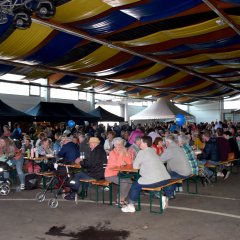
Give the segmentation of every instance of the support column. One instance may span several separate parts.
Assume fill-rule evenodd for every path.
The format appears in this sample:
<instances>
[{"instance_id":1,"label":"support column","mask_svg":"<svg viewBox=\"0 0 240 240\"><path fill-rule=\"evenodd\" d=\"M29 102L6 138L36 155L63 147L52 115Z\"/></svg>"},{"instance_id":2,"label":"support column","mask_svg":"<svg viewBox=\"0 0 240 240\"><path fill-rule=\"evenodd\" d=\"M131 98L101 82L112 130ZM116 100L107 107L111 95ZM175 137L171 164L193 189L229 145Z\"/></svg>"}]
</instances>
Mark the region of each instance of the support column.
<instances>
[{"instance_id":1,"label":"support column","mask_svg":"<svg viewBox=\"0 0 240 240\"><path fill-rule=\"evenodd\" d=\"M219 103L219 114L220 116L219 117L220 121L223 121L223 114L224 104L223 100L220 100Z\"/></svg>"},{"instance_id":2,"label":"support column","mask_svg":"<svg viewBox=\"0 0 240 240\"><path fill-rule=\"evenodd\" d=\"M125 104L119 104L120 108L120 115L122 118L123 116L125 120Z\"/></svg>"},{"instance_id":3,"label":"support column","mask_svg":"<svg viewBox=\"0 0 240 240\"><path fill-rule=\"evenodd\" d=\"M128 105L127 101L124 105L124 120L128 122L129 122L129 116L128 109Z\"/></svg>"},{"instance_id":4,"label":"support column","mask_svg":"<svg viewBox=\"0 0 240 240\"><path fill-rule=\"evenodd\" d=\"M95 93L87 93L87 101L90 102L90 111L95 109Z\"/></svg>"},{"instance_id":5,"label":"support column","mask_svg":"<svg viewBox=\"0 0 240 240\"><path fill-rule=\"evenodd\" d=\"M51 101L50 94L50 88L47 87L49 82L48 83L48 79L45 79L42 84L46 86L44 86L40 87L41 95L40 93L41 97L43 97L46 102L50 102Z\"/></svg>"}]
</instances>

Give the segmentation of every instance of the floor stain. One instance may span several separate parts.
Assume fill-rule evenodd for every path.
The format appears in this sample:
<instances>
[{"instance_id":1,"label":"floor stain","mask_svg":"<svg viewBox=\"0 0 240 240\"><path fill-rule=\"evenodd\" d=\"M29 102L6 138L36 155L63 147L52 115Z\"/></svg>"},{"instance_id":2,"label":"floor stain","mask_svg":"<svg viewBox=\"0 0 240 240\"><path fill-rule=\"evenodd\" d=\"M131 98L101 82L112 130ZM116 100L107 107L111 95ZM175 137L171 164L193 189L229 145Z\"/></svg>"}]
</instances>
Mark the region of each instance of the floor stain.
<instances>
[{"instance_id":1,"label":"floor stain","mask_svg":"<svg viewBox=\"0 0 240 240\"><path fill-rule=\"evenodd\" d=\"M59 227L58 226L54 226L49 229L45 234L48 235L62 237L69 237L69 240L90 240L94 239L101 240L122 240L126 239L130 236L130 232L125 230L115 230L107 228L105 225L98 224L97 226L90 226L86 228L82 229L78 232L71 232L63 231L67 228L64 225Z\"/></svg>"}]
</instances>

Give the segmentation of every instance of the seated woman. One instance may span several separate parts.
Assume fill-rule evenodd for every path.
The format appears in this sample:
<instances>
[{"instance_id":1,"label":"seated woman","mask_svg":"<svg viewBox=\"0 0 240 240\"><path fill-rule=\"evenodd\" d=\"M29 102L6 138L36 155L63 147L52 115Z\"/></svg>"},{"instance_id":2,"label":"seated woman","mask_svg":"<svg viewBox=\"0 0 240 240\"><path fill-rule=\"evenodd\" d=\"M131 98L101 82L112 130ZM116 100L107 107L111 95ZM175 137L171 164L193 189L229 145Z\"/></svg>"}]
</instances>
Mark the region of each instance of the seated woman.
<instances>
[{"instance_id":1,"label":"seated woman","mask_svg":"<svg viewBox=\"0 0 240 240\"><path fill-rule=\"evenodd\" d=\"M193 144L193 148L199 150L203 150L203 149L205 145L202 139L202 134L197 131L195 131L192 135Z\"/></svg>"},{"instance_id":2,"label":"seated woman","mask_svg":"<svg viewBox=\"0 0 240 240\"><path fill-rule=\"evenodd\" d=\"M109 154L109 153L113 148L113 140L115 136L115 132L113 131L109 131L107 134L107 138L104 143L104 148L107 154Z\"/></svg>"},{"instance_id":3,"label":"seated woman","mask_svg":"<svg viewBox=\"0 0 240 240\"><path fill-rule=\"evenodd\" d=\"M38 156L46 157L48 160L46 164L44 162L44 168L45 170L49 170L53 171L54 170L54 166L53 163L55 160L54 156L54 152L52 148L52 140L46 137L42 139L41 144L36 150Z\"/></svg>"},{"instance_id":4,"label":"seated woman","mask_svg":"<svg viewBox=\"0 0 240 240\"><path fill-rule=\"evenodd\" d=\"M107 166L105 170L105 179L116 184L118 184L118 171L113 169L128 164L132 164L132 159L126 148L124 146L124 142L125 142L122 138L118 137L113 140L114 148L113 150L109 152L109 156ZM120 186L120 205L126 205L126 199L130 190L132 182L131 180L126 178L127 179L121 179ZM118 204L118 202L115 203Z\"/></svg>"},{"instance_id":5,"label":"seated woman","mask_svg":"<svg viewBox=\"0 0 240 240\"><path fill-rule=\"evenodd\" d=\"M16 168L20 183L20 190L24 190L25 188L25 175L23 172L23 166L24 160L20 144L16 145L14 141L8 137L4 136L0 138L0 155L3 155L4 158L9 158L9 159L11 162L12 166L16 166Z\"/></svg>"},{"instance_id":6,"label":"seated woman","mask_svg":"<svg viewBox=\"0 0 240 240\"><path fill-rule=\"evenodd\" d=\"M160 137L156 137L154 141L152 146L155 150L157 154L157 155L161 155L164 151L163 143L163 139Z\"/></svg>"}]
</instances>

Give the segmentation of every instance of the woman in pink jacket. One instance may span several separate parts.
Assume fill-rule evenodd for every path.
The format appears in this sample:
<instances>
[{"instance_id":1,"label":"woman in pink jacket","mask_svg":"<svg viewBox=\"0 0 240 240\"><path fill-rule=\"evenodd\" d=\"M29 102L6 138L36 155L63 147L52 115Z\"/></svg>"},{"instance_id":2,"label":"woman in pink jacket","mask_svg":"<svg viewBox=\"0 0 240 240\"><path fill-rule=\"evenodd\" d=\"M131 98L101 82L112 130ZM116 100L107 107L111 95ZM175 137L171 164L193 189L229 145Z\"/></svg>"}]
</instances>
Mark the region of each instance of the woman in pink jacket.
<instances>
[{"instance_id":1,"label":"woman in pink jacket","mask_svg":"<svg viewBox=\"0 0 240 240\"><path fill-rule=\"evenodd\" d=\"M107 166L105 170L105 179L116 184L118 184L118 171L113 169L124 165L132 164L132 159L126 148L124 146L124 141L122 138L118 137L119 138L115 138L113 144L114 144L114 148L113 150L109 152L109 156ZM120 186L120 205L122 206L127 204L126 199L130 190L132 182L130 179L126 178L127 179L121 179ZM118 204L118 202L115 203Z\"/></svg>"}]
</instances>

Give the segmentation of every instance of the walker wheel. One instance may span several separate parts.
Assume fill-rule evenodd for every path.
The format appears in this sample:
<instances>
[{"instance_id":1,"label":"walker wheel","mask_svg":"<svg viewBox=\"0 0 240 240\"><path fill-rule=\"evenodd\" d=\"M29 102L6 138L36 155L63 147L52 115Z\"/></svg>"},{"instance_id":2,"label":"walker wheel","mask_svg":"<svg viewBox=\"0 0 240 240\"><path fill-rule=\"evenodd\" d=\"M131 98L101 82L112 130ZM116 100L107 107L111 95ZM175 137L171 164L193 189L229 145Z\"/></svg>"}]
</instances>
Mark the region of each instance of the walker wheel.
<instances>
[{"instance_id":1,"label":"walker wheel","mask_svg":"<svg viewBox=\"0 0 240 240\"><path fill-rule=\"evenodd\" d=\"M1 183L0 190L0 194L6 196L4 195L8 195L10 192L10 186L8 184L4 183L2 185Z\"/></svg>"},{"instance_id":2,"label":"walker wheel","mask_svg":"<svg viewBox=\"0 0 240 240\"><path fill-rule=\"evenodd\" d=\"M36 194L36 198L37 202L43 202L45 199L45 195L41 192L40 192Z\"/></svg>"},{"instance_id":3,"label":"walker wheel","mask_svg":"<svg viewBox=\"0 0 240 240\"><path fill-rule=\"evenodd\" d=\"M58 205L58 200L54 198L51 198L50 200L49 198L48 205L50 208L56 208Z\"/></svg>"}]
</instances>

